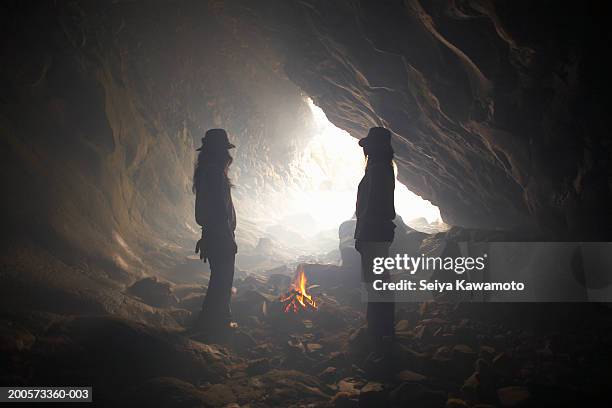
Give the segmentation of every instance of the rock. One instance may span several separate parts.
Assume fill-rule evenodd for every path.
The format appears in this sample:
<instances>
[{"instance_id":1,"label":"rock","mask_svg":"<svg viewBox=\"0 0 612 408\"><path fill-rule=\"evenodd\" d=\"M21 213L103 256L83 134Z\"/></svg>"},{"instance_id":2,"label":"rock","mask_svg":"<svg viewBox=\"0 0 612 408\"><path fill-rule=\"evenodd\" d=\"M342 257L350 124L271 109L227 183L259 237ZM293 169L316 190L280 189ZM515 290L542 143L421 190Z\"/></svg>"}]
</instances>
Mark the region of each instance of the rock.
<instances>
[{"instance_id":1,"label":"rock","mask_svg":"<svg viewBox=\"0 0 612 408\"><path fill-rule=\"evenodd\" d=\"M270 299L258 291L252 289L239 293L232 301L232 313L237 322L241 322L252 316L258 317L260 319L265 317L266 303L270 301Z\"/></svg>"},{"instance_id":2,"label":"rock","mask_svg":"<svg viewBox=\"0 0 612 408\"><path fill-rule=\"evenodd\" d=\"M192 312L188 310L180 308L171 308L167 313L178 323L185 327L191 324L191 323L195 318L198 314L198 312Z\"/></svg>"},{"instance_id":3,"label":"rock","mask_svg":"<svg viewBox=\"0 0 612 408\"><path fill-rule=\"evenodd\" d=\"M194 408L209 407L206 394L189 383L176 378L162 377L147 380L135 386L133 386L123 393L118 398L117 405L136 407L149 407L172 408L177 407Z\"/></svg>"},{"instance_id":4,"label":"rock","mask_svg":"<svg viewBox=\"0 0 612 408\"><path fill-rule=\"evenodd\" d=\"M495 385L497 381L497 375L489 363L483 359L478 359L475 364L476 371L466 379L461 389L464 396L470 401L483 400L495 400Z\"/></svg>"},{"instance_id":5,"label":"rock","mask_svg":"<svg viewBox=\"0 0 612 408\"><path fill-rule=\"evenodd\" d=\"M540 349L536 350L536 352L539 358L544 361L548 361L553 359L554 354L553 352L548 345L547 346Z\"/></svg>"},{"instance_id":6,"label":"rock","mask_svg":"<svg viewBox=\"0 0 612 408\"><path fill-rule=\"evenodd\" d=\"M260 327L262 324L260 320L257 316L246 316L245 318L241 319L241 324L245 326L245 327L249 327L253 328Z\"/></svg>"},{"instance_id":7,"label":"rock","mask_svg":"<svg viewBox=\"0 0 612 408\"><path fill-rule=\"evenodd\" d=\"M342 266L349 274L352 281L359 281L360 261L361 260L359 252L356 251L355 246L354 234L356 223L356 219L351 219L340 224L338 232L339 240L339 249L342 262Z\"/></svg>"},{"instance_id":8,"label":"rock","mask_svg":"<svg viewBox=\"0 0 612 408\"><path fill-rule=\"evenodd\" d=\"M458 344L453 347L452 351L456 354L466 355L470 355L471 356L475 354L475 352L470 346L463 344Z\"/></svg>"},{"instance_id":9,"label":"rock","mask_svg":"<svg viewBox=\"0 0 612 408\"><path fill-rule=\"evenodd\" d=\"M290 353L294 354L298 354L305 353L306 349L306 348L303 342L297 338L291 338L291 339L287 341L287 348L289 352Z\"/></svg>"},{"instance_id":10,"label":"rock","mask_svg":"<svg viewBox=\"0 0 612 408\"><path fill-rule=\"evenodd\" d=\"M357 329L352 332L349 337L349 346L352 353L360 354L367 353L370 342L370 338L366 326Z\"/></svg>"},{"instance_id":11,"label":"rock","mask_svg":"<svg viewBox=\"0 0 612 408\"><path fill-rule=\"evenodd\" d=\"M241 352L245 352L254 348L257 346L257 342L255 340L250 334L243 330L236 330L232 335L230 341L231 346L236 350Z\"/></svg>"},{"instance_id":12,"label":"rock","mask_svg":"<svg viewBox=\"0 0 612 408\"><path fill-rule=\"evenodd\" d=\"M494 347L486 346L481 346L480 349L479 356L487 360L488 361L492 361L493 357L494 359L495 353L496 351Z\"/></svg>"},{"instance_id":13,"label":"rock","mask_svg":"<svg viewBox=\"0 0 612 408\"><path fill-rule=\"evenodd\" d=\"M421 324L428 326L430 326L436 329L442 326L450 324L449 323L449 321L443 318L439 317L430 317L432 318L421 319Z\"/></svg>"},{"instance_id":14,"label":"rock","mask_svg":"<svg viewBox=\"0 0 612 408\"><path fill-rule=\"evenodd\" d=\"M321 344L315 343L307 343L306 345L306 349L308 352L309 353L317 353L322 351L323 347Z\"/></svg>"},{"instance_id":15,"label":"rock","mask_svg":"<svg viewBox=\"0 0 612 408\"><path fill-rule=\"evenodd\" d=\"M413 336L415 339L422 340L433 334L433 332L431 328L428 329L428 327L424 325L419 325L413 328Z\"/></svg>"},{"instance_id":16,"label":"rock","mask_svg":"<svg viewBox=\"0 0 612 408\"><path fill-rule=\"evenodd\" d=\"M259 344L251 350L252 354L255 356L263 356L271 354L273 349L272 344L268 343L262 343L264 344Z\"/></svg>"},{"instance_id":17,"label":"rock","mask_svg":"<svg viewBox=\"0 0 612 408\"><path fill-rule=\"evenodd\" d=\"M397 371L398 367L395 360L389 355L376 352L371 352L362 364L362 367L366 373L368 378L374 378L378 379L385 378L392 378L394 373Z\"/></svg>"},{"instance_id":18,"label":"rock","mask_svg":"<svg viewBox=\"0 0 612 408\"><path fill-rule=\"evenodd\" d=\"M397 226L393 243L391 247L391 253L397 253L418 254L423 239L429 236L428 233L436 232L442 228L437 228L428 224L421 226L411 225L409 226L404 224L400 216L397 216L394 221Z\"/></svg>"},{"instance_id":19,"label":"rock","mask_svg":"<svg viewBox=\"0 0 612 408\"><path fill-rule=\"evenodd\" d=\"M207 286L200 284L194 284L192 283L188 284L184 284L178 283L180 284L172 284L172 290L173 294L180 300L182 300L193 295L205 295L207 288ZM202 265L198 260L198 264Z\"/></svg>"},{"instance_id":20,"label":"rock","mask_svg":"<svg viewBox=\"0 0 612 408\"><path fill-rule=\"evenodd\" d=\"M329 357L314 366L313 369L315 372L324 370L329 367L342 368L346 368L349 364L349 357L347 353L334 351L334 352L329 353Z\"/></svg>"},{"instance_id":21,"label":"rock","mask_svg":"<svg viewBox=\"0 0 612 408\"><path fill-rule=\"evenodd\" d=\"M454 398L449 398L446 403L445 408L469 408L469 405L464 401L460 399Z\"/></svg>"},{"instance_id":22,"label":"rock","mask_svg":"<svg viewBox=\"0 0 612 408\"><path fill-rule=\"evenodd\" d=\"M352 376L360 378L364 378L365 376L365 371L361 369L361 368L354 364L352 364L350 368L350 370L352 374Z\"/></svg>"},{"instance_id":23,"label":"rock","mask_svg":"<svg viewBox=\"0 0 612 408\"><path fill-rule=\"evenodd\" d=\"M265 397L266 394L269 390L265 386L256 375L255 377L249 377L246 383L238 382L240 383L232 383L232 390L236 396L237 400L237 403L243 404L247 404L254 401L260 400Z\"/></svg>"},{"instance_id":24,"label":"rock","mask_svg":"<svg viewBox=\"0 0 612 408\"><path fill-rule=\"evenodd\" d=\"M326 383L330 384L335 382L337 375L337 371L338 371L336 367L328 367L317 375L319 378Z\"/></svg>"},{"instance_id":25,"label":"rock","mask_svg":"<svg viewBox=\"0 0 612 408\"><path fill-rule=\"evenodd\" d=\"M465 380L463 386L461 387L461 391L466 398L471 401L479 400L480 384L480 377L478 372L474 372L472 375Z\"/></svg>"},{"instance_id":26,"label":"rock","mask_svg":"<svg viewBox=\"0 0 612 408\"><path fill-rule=\"evenodd\" d=\"M393 390L390 394L390 401L397 406L417 406L420 408L438 408L444 406L447 399L446 394L441 391L434 391L422 385L415 383L403 383Z\"/></svg>"},{"instance_id":27,"label":"rock","mask_svg":"<svg viewBox=\"0 0 612 408\"><path fill-rule=\"evenodd\" d=\"M172 292L171 283L161 281L156 277L147 277L136 282L127 289L128 293L137 297L145 303L152 306L164 308L178 304L178 300Z\"/></svg>"},{"instance_id":28,"label":"rock","mask_svg":"<svg viewBox=\"0 0 612 408\"><path fill-rule=\"evenodd\" d=\"M179 334L146 326L142 324L122 319L103 316L97 317L77 317L64 320L51 327L34 345L32 349L35 354L51 361L76 361L84 371L80 374L96 383L99 381L107 385L109 389L155 377L174 377L184 381L204 380L218 382L226 378L229 360L222 348L193 341ZM53 365L51 375L59 379L64 375L78 375L72 365ZM41 368L35 365L38 375L43 375L46 365L43 359Z\"/></svg>"},{"instance_id":29,"label":"rock","mask_svg":"<svg viewBox=\"0 0 612 408\"><path fill-rule=\"evenodd\" d=\"M311 399L316 400L329 400L331 392L331 390L315 377L295 370L280 370L274 369L258 377L259 381L267 388L271 390L266 401L273 406L284 406L287 400Z\"/></svg>"},{"instance_id":30,"label":"rock","mask_svg":"<svg viewBox=\"0 0 612 408\"><path fill-rule=\"evenodd\" d=\"M252 375L257 375L262 374L270 370L270 363L269 359L265 358L258 358L260 359L249 360L246 370L247 374Z\"/></svg>"},{"instance_id":31,"label":"rock","mask_svg":"<svg viewBox=\"0 0 612 408\"><path fill-rule=\"evenodd\" d=\"M312 319L314 324L318 327L322 329L336 330L348 326L344 315L338 307L332 307L328 305L321 305L319 309Z\"/></svg>"},{"instance_id":32,"label":"rock","mask_svg":"<svg viewBox=\"0 0 612 408\"><path fill-rule=\"evenodd\" d=\"M451 351L451 357L452 361L451 366L452 370L459 378L463 378L467 375L473 370L474 362L477 356L476 352L469 346L464 344L460 344L454 346Z\"/></svg>"},{"instance_id":33,"label":"rock","mask_svg":"<svg viewBox=\"0 0 612 408\"><path fill-rule=\"evenodd\" d=\"M392 351L392 359L396 367L400 368L410 367L418 370L422 368L428 364L427 355L416 351L399 343L395 342L391 345Z\"/></svg>"},{"instance_id":34,"label":"rock","mask_svg":"<svg viewBox=\"0 0 612 408\"><path fill-rule=\"evenodd\" d=\"M238 287L238 298L240 298L248 292L253 292L249 295L255 296L257 295L263 296L261 292L262 291L267 289L267 279L263 276L257 273L251 273L243 279L241 283Z\"/></svg>"},{"instance_id":35,"label":"rock","mask_svg":"<svg viewBox=\"0 0 612 408\"><path fill-rule=\"evenodd\" d=\"M406 225L410 227L410 228L417 229L424 228L429 226L429 223L426 218L422 217L418 217L410 220L406 221Z\"/></svg>"},{"instance_id":36,"label":"rock","mask_svg":"<svg viewBox=\"0 0 612 408\"><path fill-rule=\"evenodd\" d=\"M365 385L364 381L360 379L352 377L348 377L340 380L337 385L339 391L347 393L351 395L355 395L359 394L359 390Z\"/></svg>"},{"instance_id":37,"label":"rock","mask_svg":"<svg viewBox=\"0 0 612 408\"><path fill-rule=\"evenodd\" d=\"M0 353L7 353L7 354L25 351L30 349L36 340L35 336L28 330L8 320L0 320Z\"/></svg>"},{"instance_id":38,"label":"rock","mask_svg":"<svg viewBox=\"0 0 612 408\"><path fill-rule=\"evenodd\" d=\"M355 395L345 392L337 392L331 400L331 405L335 408L358 408L359 402Z\"/></svg>"},{"instance_id":39,"label":"rock","mask_svg":"<svg viewBox=\"0 0 612 408\"><path fill-rule=\"evenodd\" d=\"M404 331L407 332L411 330L412 330L413 327L408 320L401 320L397 322L395 328L396 332L400 332Z\"/></svg>"},{"instance_id":40,"label":"rock","mask_svg":"<svg viewBox=\"0 0 612 408\"><path fill-rule=\"evenodd\" d=\"M408 370L403 370L396 375L396 379L402 382L422 382L426 381L427 377L421 374Z\"/></svg>"},{"instance_id":41,"label":"rock","mask_svg":"<svg viewBox=\"0 0 612 408\"><path fill-rule=\"evenodd\" d=\"M223 407L231 403L236 402L236 397L231 388L224 384L214 384L208 388L202 393L204 400L208 406L217 407Z\"/></svg>"},{"instance_id":42,"label":"rock","mask_svg":"<svg viewBox=\"0 0 612 408\"><path fill-rule=\"evenodd\" d=\"M268 276L267 284L273 287L278 291L285 291L290 285L292 280L291 276L284 274L277 273L273 273Z\"/></svg>"},{"instance_id":43,"label":"rock","mask_svg":"<svg viewBox=\"0 0 612 408\"><path fill-rule=\"evenodd\" d=\"M527 402L530 397L530 393L527 387L521 386L512 386L508 387L501 388L497 390L497 395L500 402L501 406L506 407L516 407L521 406Z\"/></svg>"},{"instance_id":44,"label":"rock","mask_svg":"<svg viewBox=\"0 0 612 408\"><path fill-rule=\"evenodd\" d=\"M491 382L496 375L495 371L490 363L486 360L482 358L478 358L480 359L477 359L474 365L476 370L485 380L485 381L490 378Z\"/></svg>"},{"instance_id":45,"label":"rock","mask_svg":"<svg viewBox=\"0 0 612 408\"><path fill-rule=\"evenodd\" d=\"M308 281L308 285L318 285L324 288L327 288L335 286L341 283L343 279L342 271L339 266L331 264L307 263L302 263L303 269Z\"/></svg>"},{"instance_id":46,"label":"rock","mask_svg":"<svg viewBox=\"0 0 612 408\"><path fill-rule=\"evenodd\" d=\"M375 408L380 407L386 405L387 397L387 393L385 389L381 383L373 382L369 382L362 388L361 388L358 400L359 402L359 408Z\"/></svg>"},{"instance_id":47,"label":"rock","mask_svg":"<svg viewBox=\"0 0 612 408\"><path fill-rule=\"evenodd\" d=\"M500 374L504 376L509 376L513 370L513 362L510 356L505 352L501 352L493 358L492 365L495 370Z\"/></svg>"},{"instance_id":48,"label":"rock","mask_svg":"<svg viewBox=\"0 0 612 408\"><path fill-rule=\"evenodd\" d=\"M451 350L450 348L446 346L442 346L437 349L432 357L433 360L440 361L447 361L451 360Z\"/></svg>"},{"instance_id":49,"label":"rock","mask_svg":"<svg viewBox=\"0 0 612 408\"><path fill-rule=\"evenodd\" d=\"M190 293L190 294L181 299L178 304L178 307L194 312L198 312L201 310L202 306L205 296L204 294L196 293Z\"/></svg>"}]
</instances>

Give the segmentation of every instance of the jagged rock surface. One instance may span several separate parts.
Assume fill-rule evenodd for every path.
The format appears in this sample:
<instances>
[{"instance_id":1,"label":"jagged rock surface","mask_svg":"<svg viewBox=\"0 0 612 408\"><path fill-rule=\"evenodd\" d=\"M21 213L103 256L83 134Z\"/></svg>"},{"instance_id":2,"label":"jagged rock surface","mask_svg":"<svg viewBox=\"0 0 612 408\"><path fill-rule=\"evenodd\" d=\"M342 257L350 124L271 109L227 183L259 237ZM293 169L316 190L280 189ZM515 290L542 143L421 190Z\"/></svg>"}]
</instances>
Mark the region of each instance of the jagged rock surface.
<instances>
[{"instance_id":1,"label":"jagged rock surface","mask_svg":"<svg viewBox=\"0 0 612 408\"><path fill-rule=\"evenodd\" d=\"M225 1L226 13L239 18L255 14L257 23L283 54L287 74L323 108L332 122L361 138L370 126L385 125L393 131L400 178L410 189L439 206L446 223L468 227L541 229L548 236L569 238L610 236L610 140L603 108L607 95L597 82L606 76L608 64L600 58L607 36L598 6L575 7L570 3L549 2L441 1L305 1L265 1L266 6L245 4L233 8Z\"/></svg>"}]
</instances>

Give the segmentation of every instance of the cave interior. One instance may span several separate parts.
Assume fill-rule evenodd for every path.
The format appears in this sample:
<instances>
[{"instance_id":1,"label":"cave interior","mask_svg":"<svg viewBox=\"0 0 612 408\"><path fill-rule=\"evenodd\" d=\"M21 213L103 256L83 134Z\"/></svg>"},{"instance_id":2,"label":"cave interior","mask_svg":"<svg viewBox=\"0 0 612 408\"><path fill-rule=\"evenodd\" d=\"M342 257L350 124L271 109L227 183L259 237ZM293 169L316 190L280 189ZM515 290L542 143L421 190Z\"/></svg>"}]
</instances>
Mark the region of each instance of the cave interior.
<instances>
[{"instance_id":1,"label":"cave interior","mask_svg":"<svg viewBox=\"0 0 612 408\"><path fill-rule=\"evenodd\" d=\"M0 385L93 385L95 402L102 406L263 407L430 407L583 406L609 395L610 309L600 304L524 304L406 303L397 306L397 370L390 379L381 374L380 361L361 350L363 309L358 290L359 262L352 238L354 195L364 164L356 141L377 125L391 130L400 201L394 252L419 254L426 248L452 248L456 242L607 242L612 229L610 125L605 105L610 67L604 54L610 42L605 5L556 1L410 0L111 1L13 1L1 3L0 125L2 150L3 217L0 282ZM188 330L201 306L210 272L192 251L200 233L193 216L192 180L196 150L206 128L225 127L236 147L231 175L238 219L238 256L232 309L240 328L228 344L207 344ZM320 305L319 310L296 315L279 312L278 300L300 263L304 266Z\"/></svg>"}]
</instances>

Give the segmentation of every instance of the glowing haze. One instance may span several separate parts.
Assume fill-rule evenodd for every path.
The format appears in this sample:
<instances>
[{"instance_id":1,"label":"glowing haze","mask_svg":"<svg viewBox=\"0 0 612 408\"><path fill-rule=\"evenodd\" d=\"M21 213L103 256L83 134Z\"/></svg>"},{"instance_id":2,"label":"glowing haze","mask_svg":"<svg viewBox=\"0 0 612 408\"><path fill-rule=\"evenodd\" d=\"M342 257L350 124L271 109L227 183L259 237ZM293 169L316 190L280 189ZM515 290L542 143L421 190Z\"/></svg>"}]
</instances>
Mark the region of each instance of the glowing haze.
<instances>
[{"instance_id":1,"label":"glowing haze","mask_svg":"<svg viewBox=\"0 0 612 408\"><path fill-rule=\"evenodd\" d=\"M305 163L310 167L314 183L325 187L316 192L319 199L315 205L325 216L325 221L336 225L352 216L354 212L357 187L364 173L365 161L362 148L358 146L356 139L352 137L345 131L338 128L329 121L322 109L316 106L309 98L308 102L318 130L304 153L311 157L306 157ZM406 221L423 216L430 223L441 218L438 208L410 191L400 182L396 180L395 199L396 212Z\"/></svg>"},{"instance_id":2,"label":"glowing haze","mask_svg":"<svg viewBox=\"0 0 612 408\"><path fill-rule=\"evenodd\" d=\"M256 200L238 203L239 217L250 220L269 236L290 252L303 255L315 252L324 253L337 248L337 231L341 223L352 218L354 214L357 188L365 169L365 159L356 139L330 122L323 111L308 98L307 102L313 116L314 130L304 149L295 152L289 164L289 173L282 184L282 191L270 184L264 193L257 196ZM425 218L430 223L441 218L438 208L410 191L398 181L396 182L395 199L396 212L406 221L421 217Z\"/></svg>"}]
</instances>

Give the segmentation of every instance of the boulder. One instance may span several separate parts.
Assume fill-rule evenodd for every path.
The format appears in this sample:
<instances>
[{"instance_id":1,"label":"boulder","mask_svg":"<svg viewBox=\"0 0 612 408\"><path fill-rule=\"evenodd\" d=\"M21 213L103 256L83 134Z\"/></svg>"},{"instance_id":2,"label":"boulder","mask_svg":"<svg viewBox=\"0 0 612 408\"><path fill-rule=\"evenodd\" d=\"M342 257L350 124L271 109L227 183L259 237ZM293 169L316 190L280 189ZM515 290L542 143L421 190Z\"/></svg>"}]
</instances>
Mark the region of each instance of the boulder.
<instances>
[{"instance_id":1,"label":"boulder","mask_svg":"<svg viewBox=\"0 0 612 408\"><path fill-rule=\"evenodd\" d=\"M336 367L330 367L332 366L328 367L318 374L318 377L324 382L328 384L334 383L336 379L338 371Z\"/></svg>"},{"instance_id":2,"label":"boulder","mask_svg":"<svg viewBox=\"0 0 612 408\"><path fill-rule=\"evenodd\" d=\"M362 388L361 388L358 400L359 402L359 408L375 408L380 407L386 405L388 392L387 392L382 384L377 382L369 382Z\"/></svg>"},{"instance_id":3,"label":"boulder","mask_svg":"<svg viewBox=\"0 0 612 408\"><path fill-rule=\"evenodd\" d=\"M470 406L463 400L456 398L449 398L446 403L445 408L469 408Z\"/></svg>"},{"instance_id":4,"label":"boulder","mask_svg":"<svg viewBox=\"0 0 612 408\"><path fill-rule=\"evenodd\" d=\"M446 392L441 391L435 391L416 383L403 383L397 387L391 392L389 397L391 402L397 406L417 406L420 408L438 408L443 406L447 400Z\"/></svg>"},{"instance_id":5,"label":"boulder","mask_svg":"<svg viewBox=\"0 0 612 408\"><path fill-rule=\"evenodd\" d=\"M173 294L171 284L160 280L156 277L149 277L140 280L131 285L127 290L128 293L137 297L145 303L151 306L164 308L176 305L178 301L177 297Z\"/></svg>"},{"instance_id":6,"label":"boulder","mask_svg":"<svg viewBox=\"0 0 612 408\"><path fill-rule=\"evenodd\" d=\"M521 386L512 386L508 387L504 387L497 390L497 395L500 403L502 407L516 407L525 406L530 397L530 393L527 387Z\"/></svg>"},{"instance_id":7,"label":"boulder","mask_svg":"<svg viewBox=\"0 0 612 408\"><path fill-rule=\"evenodd\" d=\"M427 377L423 375L410 370L403 370L396 375L396 379L402 382L416 382L420 383L426 381Z\"/></svg>"},{"instance_id":8,"label":"boulder","mask_svg":"<svg viewBox=\"0 0 612 408\"><path fill-rule=\"evenodd\" d=\"M232 389L228 386L224 384L215 384L205 389L202 393L203 399L207 406L218 408L225 407L229 404L236 402L236 397Z\"/></svg>"},{"instance_id":9,"label":"boulder","mask_svg":"<svg viewBox=\"0 0 612 408\"><path fill-rule=\"evenodd\" d=\"M252 375L250 376L262 374L270 370L270 363L269 359L265 358L258 358L260 359L249 360L246 370L247 374Z\"/></svg>"},{"instance_id":10,"label":"boulder","mask_svg":"<svg viewBox=\"0 0 612 408\"><path fill-rule=\"evenodd\" d=\"M288 400L295 401L303 399L328 401L332 394L331 390L315 377L295 370L280 370L274 369L258 377L258 380L265 388L270 390L266 400L269 405L276 406L284 406Z\"/></svg>"}]
</instances>

